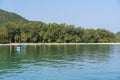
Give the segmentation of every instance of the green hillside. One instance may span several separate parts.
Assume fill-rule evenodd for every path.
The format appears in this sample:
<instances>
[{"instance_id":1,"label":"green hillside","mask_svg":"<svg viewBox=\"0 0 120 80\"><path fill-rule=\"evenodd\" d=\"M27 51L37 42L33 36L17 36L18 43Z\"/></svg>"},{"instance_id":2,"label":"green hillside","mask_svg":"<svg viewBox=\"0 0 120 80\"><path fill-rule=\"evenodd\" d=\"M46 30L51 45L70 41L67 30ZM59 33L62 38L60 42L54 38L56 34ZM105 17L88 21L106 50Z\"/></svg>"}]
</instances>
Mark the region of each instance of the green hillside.
<instances>
[{"instance_id":1,"label":"green hillside","mask_svg":"<svg viewBox=\"0 0 120 80\"><path fill-rule=\"evenodd\" d=\"M0 26L1 26L6 23L9 22L17 23L20 22L26 22L27 20L19 15L18 14L6 11L0 9Z\"/></svg>"},{"instance_id":2,"label":"green hillside","mask_svg":"<svg viewBox=\"0 0 120 80\"><path fill-rule=\"evenodd\" d=\"M116 38L120 40L120 32L117 32L115 35Z\"/></svg>"},{"instance_id":3,"label":"green hillside","mask_svg":"<svg viewBox=\"0 0 120 80\"><path fill-rule=\"evenodd\" d=\"M0 10L0 26L3 26L1 27L0 28L0 43L19 43L17 42L26 43L105 43L116 42L120 42L119 36L119 32L118 34L115 34L107 30L103 29L86 29L81 27L77 27L73 25L62 24L52 23L47 24L39 21L31 21L27 20L19 15L15 13L8 12L3 10Z\"/></svg>"}]
</instances>

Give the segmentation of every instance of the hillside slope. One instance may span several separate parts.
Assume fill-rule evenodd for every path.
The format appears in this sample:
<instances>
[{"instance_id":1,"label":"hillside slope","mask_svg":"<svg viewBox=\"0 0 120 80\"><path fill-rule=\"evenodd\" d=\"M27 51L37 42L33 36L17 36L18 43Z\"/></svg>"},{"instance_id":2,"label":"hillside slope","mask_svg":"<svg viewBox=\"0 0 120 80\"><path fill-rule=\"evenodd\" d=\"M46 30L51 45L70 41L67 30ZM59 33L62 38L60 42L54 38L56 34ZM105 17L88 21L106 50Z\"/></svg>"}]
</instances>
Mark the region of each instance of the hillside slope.
<instances>
[{"instance_id":1,"label":"hillside slope","mask_svg":"<svg viewBox=\"0 0 120 80\"><path fill-rule=\"evenodd\" d=\"M20 22L24 22L28 21L28 20L15 13L10 12L6 11L0 9L0 26L1 26L6 23L8 22L12 22L16 23Z\"/></svg>"}]
</instances>

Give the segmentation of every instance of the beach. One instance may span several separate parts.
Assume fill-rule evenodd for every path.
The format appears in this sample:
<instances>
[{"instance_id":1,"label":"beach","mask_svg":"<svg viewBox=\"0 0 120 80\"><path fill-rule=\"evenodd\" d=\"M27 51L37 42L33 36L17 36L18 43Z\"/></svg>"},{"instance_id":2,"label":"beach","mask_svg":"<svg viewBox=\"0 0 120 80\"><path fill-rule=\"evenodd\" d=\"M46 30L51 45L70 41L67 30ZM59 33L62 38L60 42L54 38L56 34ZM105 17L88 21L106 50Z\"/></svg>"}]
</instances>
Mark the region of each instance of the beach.
<instances>
[{"instance_id":1,"label":"beach","mask_svg":"<svg viewBox=\"0 0 120 80\"><path fill-rule=\"evenodd\" d=\"M11 43L7 44L0 44L0 46L4 46L15 45L111 45L115 44L116 45L120 45L120 43Z\"/></svg>"}]
</instances>

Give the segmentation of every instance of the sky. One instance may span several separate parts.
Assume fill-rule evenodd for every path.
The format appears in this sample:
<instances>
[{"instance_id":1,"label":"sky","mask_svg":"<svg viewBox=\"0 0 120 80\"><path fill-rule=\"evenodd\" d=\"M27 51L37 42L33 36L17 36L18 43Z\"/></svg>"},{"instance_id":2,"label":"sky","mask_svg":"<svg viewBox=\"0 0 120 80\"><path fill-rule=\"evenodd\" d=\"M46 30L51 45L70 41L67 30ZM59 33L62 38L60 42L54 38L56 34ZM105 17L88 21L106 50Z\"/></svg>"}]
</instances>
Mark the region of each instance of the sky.
<instances>
[{"instance_id":1,"label":"sky","mask_svg":"<svg viewBox=\"0 0 120 80\"><path fill-rule=\"evenodd\" d=\"M47 23L57 23L62 24L60 23L72 24L76 26L76 27L91 28L95 29L99 28L103 28L111 31L112 32L120 32L120 0L0 0L0 9L1 9L12 12L16 13L20 15L29 20L36 21L41 21Z\"/></svg>"}]
</instances>

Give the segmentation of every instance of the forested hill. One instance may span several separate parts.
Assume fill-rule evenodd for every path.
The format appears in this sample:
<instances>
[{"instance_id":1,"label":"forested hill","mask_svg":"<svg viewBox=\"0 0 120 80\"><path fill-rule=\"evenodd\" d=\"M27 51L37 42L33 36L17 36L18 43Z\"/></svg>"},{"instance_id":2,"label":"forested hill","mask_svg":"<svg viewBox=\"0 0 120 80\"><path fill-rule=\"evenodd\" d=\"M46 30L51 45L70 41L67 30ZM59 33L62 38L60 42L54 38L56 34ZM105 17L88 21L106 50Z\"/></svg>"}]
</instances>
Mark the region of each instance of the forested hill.
<instances>
[{"instance_id":1,"label":"forested hill","mask_svg":"<svg viewBox=\"0 0 120 80\"><path fill-rule=\"evenodd\" d=\"M119 41L120 39L120 32L117 32L115 35L115 36Z\"/></svg>"},{"instance_id":2,"label":"forested hill","mask_svg":"<svg viewBox=\"0 0 120 80\"><path fill-rule=\"evenodd\" d=\"M19 15L18 14L6 11L0 9L0 26L6 23L7 22L12 22L16 23L21 22L26 22L27 20Z\"/></svg>"},{"instance_id":3,"label":"forested hill","mask_svg":"<svg viewBox=\"0 0 120 80\"><path fill-rule=\"evenodd\" d=\"M79 27L75 27L74 25L69 25L63 24L51 23L47 24L39 21L31 21L27 20L15 13L8 12L3 10L0 10L0 43L19 43L17 42L26 43L105 43L116 42L120 42L119 33L115 34L107 30L103 29L87 29Z\"/></svg>"}]
</instances>

